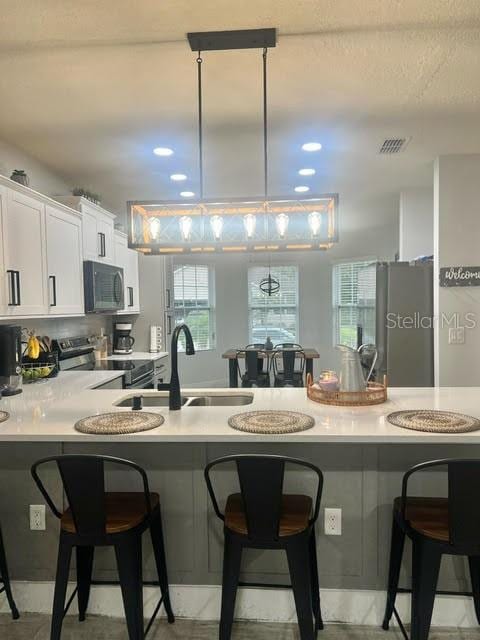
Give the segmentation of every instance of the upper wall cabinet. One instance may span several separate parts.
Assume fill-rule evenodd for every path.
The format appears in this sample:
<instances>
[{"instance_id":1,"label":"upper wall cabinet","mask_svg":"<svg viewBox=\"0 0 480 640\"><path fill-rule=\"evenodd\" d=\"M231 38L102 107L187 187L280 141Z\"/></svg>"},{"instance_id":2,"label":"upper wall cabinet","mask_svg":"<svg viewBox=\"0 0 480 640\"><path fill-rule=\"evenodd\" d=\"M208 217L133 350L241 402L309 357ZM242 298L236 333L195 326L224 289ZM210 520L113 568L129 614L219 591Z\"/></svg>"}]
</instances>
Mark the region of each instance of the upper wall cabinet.
<instances>
[{"instance_id":1,"label":"upper wall cabinet","mask_svg":"<svg viewBox=\"0 0 480 640\"><path fill-rule=\"evenodd\" d=\"M123 268L124 272L125 293L124 297L125 303L125 307L123 311L116 312L118 314L136 314L140 312L139 295L139 280L138 257L138 253L134 250L128 248L127 236L123 233L115 232L115 264Z\"/></svg>"},{"instance_id":2,"label":"upper wall cabinet","mask_svg":"<svg viewBox=\"0 0 480 640\"><path fill-rule=\"evenodd\" d=\"M5 304L4 315L20 316L41 315L48 313L47 294L45 224L45 207L44 203L22 192L6 188L6 196L2 200L2 228L3 250L3 281Z\"/></svg>"},{"instance_id":3,"label":"upper wall cabinet","mask_svg":"<svg viewBox=\"0 0 480 640\"><path fill-rule=\"evenodd\" d=\"M47 268L48 278L48 301L50 314L61 315L84 314L83 280L82 239L82 221L81 216L60 207L46 205Z\"/></svg>"},{"instance_id":4,"label":"upper wall cabinet","mask_svg":"<svg viewBox=\"0 0 480 640\"><path fill-rule=\"evenodd\" d=\"M75 196L57 197L58 201L81 212L83 220L83 259L114 264L115 260L114 225L115 215L98 206L82 197Z\"/></svg>"}]
</instances>

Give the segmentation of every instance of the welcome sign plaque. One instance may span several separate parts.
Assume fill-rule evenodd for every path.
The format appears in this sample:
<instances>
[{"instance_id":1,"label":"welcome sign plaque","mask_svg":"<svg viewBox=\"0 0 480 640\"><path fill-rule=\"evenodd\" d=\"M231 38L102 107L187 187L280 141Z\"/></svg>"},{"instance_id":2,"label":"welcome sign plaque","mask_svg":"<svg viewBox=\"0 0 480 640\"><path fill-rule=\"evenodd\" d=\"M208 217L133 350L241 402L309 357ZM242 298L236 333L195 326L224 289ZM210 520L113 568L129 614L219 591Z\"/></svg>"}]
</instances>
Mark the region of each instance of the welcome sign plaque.
<instances>
[{"instance_id":1,"label":"welcome sign plaque","mask_svg":"<svg viewBox=\"0 0 480 640\"><path fill-rule=\"evenodd\" d=\"M480 286L480 267L478 266L469 267L465 266L461 266L459 267L448 267L440 269L440 286L445 287L461 287Z\"/></svg>"}]
</instances>

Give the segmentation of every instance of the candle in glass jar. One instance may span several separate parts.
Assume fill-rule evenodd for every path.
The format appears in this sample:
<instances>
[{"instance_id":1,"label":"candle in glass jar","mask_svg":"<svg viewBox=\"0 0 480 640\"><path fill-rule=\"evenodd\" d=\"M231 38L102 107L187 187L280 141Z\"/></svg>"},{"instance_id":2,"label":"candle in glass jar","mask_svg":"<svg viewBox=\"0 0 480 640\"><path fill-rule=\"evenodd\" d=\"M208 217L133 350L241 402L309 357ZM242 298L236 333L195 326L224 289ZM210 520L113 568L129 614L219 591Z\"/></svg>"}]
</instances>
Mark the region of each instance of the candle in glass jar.
<instances>
[{"instance_id":1,"label":"candle in glass jar","mask_svg":"<svg viewBox=\"0 0 480 640\"><path fill-rule=\"evenodd\" d=\"M335 371L326 370L321 372L318 384L323 391L337 391L339 387L339 380L337 375Z\"/></svg>"}]
</instances>

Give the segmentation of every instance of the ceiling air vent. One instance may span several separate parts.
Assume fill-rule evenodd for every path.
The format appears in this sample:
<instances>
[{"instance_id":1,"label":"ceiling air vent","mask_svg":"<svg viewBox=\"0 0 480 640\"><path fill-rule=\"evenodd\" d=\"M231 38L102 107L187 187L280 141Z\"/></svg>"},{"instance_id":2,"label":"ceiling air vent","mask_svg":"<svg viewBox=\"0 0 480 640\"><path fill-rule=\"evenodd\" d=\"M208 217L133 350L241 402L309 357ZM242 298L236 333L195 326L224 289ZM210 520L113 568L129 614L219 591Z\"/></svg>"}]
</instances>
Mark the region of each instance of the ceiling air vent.
<instances>
[{"instance_id":1,"label":"ceiling air vent","mask_svg":"<svg viewBox=\"0 0 480 640\"><path fill-rule=\"evenodd\" d=\"M382 154L395 154L400 152L404 150L409 139L405 138L389 138L384 140L380 148L379 153Z\"/></svg>"}]
</instances>

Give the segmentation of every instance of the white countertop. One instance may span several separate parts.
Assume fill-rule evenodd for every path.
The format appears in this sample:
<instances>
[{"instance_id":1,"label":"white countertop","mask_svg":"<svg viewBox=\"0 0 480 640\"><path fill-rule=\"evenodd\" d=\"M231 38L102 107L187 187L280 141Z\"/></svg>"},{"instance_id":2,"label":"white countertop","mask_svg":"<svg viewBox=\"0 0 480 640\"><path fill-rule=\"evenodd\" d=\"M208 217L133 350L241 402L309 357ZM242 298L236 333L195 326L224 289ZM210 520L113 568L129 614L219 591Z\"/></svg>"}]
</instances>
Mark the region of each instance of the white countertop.
<instances>
[{"instance_id":1,"label":"white countertop","mask_svg":"<svg viewBox=\"0 0 480 640\"><path fill-rule=\"evenodd\" d=\"M183 407L180 411L170 412L167 407L145 409L165 415L165 423L157 429L136 434L111 436L84 435L74 430L74 423L82 417L113 411L131 411L124 408L115 407L114 403L127 396L138 394L140 390L93 390L92 387L120 377L118 371L61 372L57 378L24 386L22 395L0 399L0 408L10 413L10 419L0 424L0 441L50 441L61 442L84 441L181 442L248 441L392 443L480 443L480 431L466 434L432 434L402 429L389 424L385 416L394 410L416 408L452 410L480 417L480 394L478 388L438 388L390 389L387 403L370 407L352 408L325 406L307 399L305 389L183 389L183 395L194 396L204 393L219 394L253 394L253 404L225 407ZM314 416L316 424L312 429L299 433L277 436L248 434L231 429L227 422L229 416L235 413L260 409L279 409L300 411ZM145 396L156 392L146 390L141 393Z\"/></svg>"},{"instance_id":2,"label":"white countertop","mask_svg":"<svg viewBox=\"0 0 480 640\"><path fill-rule=\"evenodd\" d=\"M168 352L158 352L154 353L148 352L135 352L135 351L130 354L113 354L103 359L108 360L146 360L155 361L166 357L169 355Z\"/></svg>"}]
</instances>

